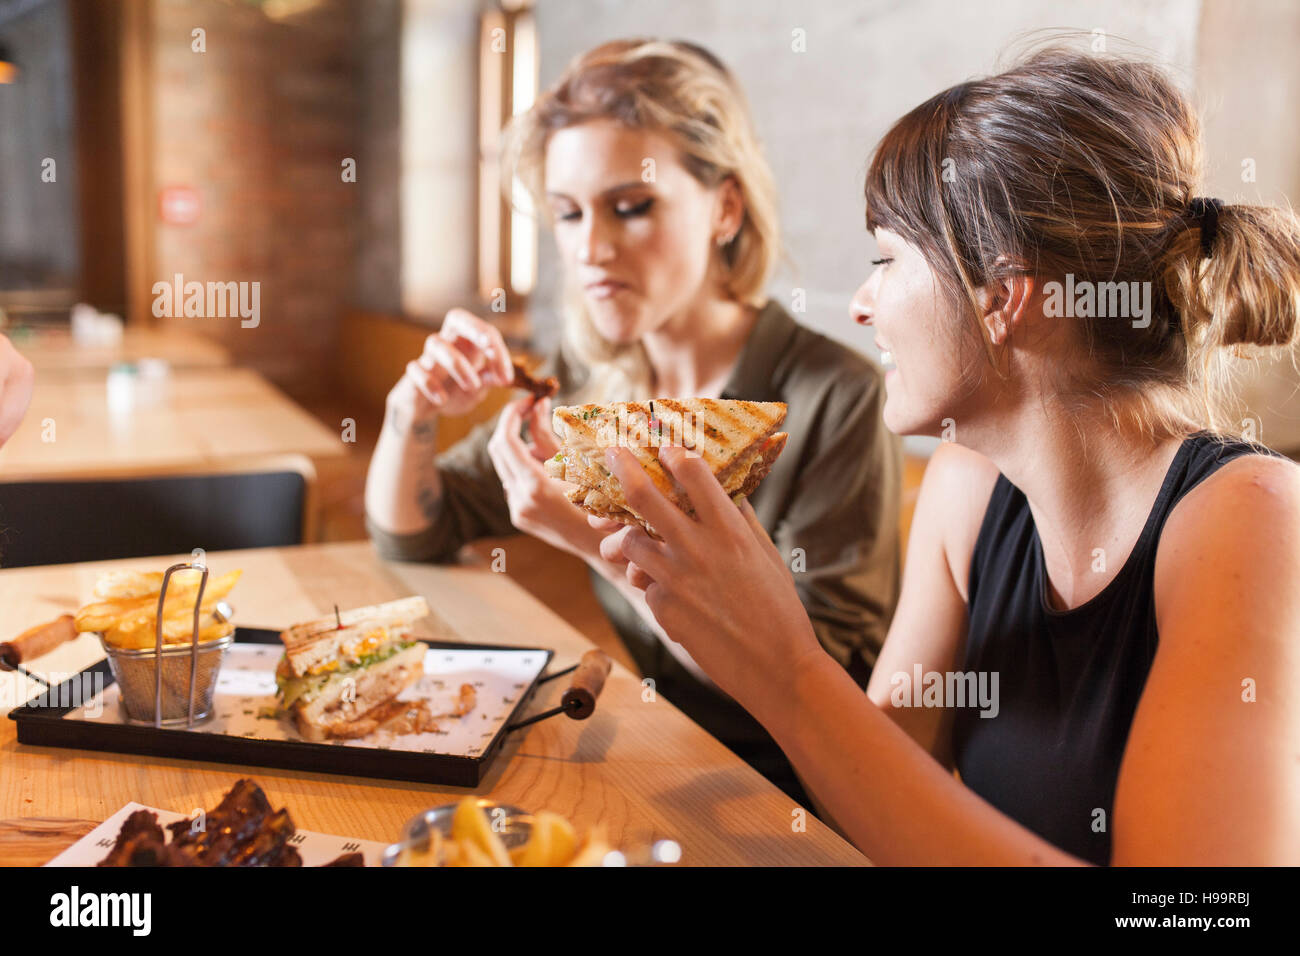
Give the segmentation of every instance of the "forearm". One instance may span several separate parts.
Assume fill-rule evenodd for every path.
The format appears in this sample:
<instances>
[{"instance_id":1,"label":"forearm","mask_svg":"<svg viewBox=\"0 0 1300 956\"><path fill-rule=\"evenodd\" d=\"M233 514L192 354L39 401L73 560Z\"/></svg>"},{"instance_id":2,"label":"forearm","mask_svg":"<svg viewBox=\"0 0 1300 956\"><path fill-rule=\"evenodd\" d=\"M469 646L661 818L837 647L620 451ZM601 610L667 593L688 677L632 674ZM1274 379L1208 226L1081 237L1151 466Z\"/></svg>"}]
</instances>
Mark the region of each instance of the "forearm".
<instances>
[{"instance_id":1,"label":"forearm","mask_svg":"<svg viewBox=\"0 0 1300 956\"><path fill-rule=\"evenodd\" d=\"M393 534L408 534L421 531L429 526L440 501L442 492L439 474L434 462L437 429L435 417L408 424L402 414L397 414L390 408L386 414L379 438L369 466L365 490L365 508L367 516L378 526Z\"/></svg>"},{"instance_id":2,"label":"forearm","mask_svg":"<svg viewBox=\"0 0 1300 956\"><path fill-rule=\"evenodd\" d=\"M793 699L789 706L774 707L762 720L802 776L854 842L875 863L887 865L1078 865L1082 861L1060 850L988 804L949 773L879 709L829 656L813 651L797 671L791 685Z\"/></svg>"}]
</instances>

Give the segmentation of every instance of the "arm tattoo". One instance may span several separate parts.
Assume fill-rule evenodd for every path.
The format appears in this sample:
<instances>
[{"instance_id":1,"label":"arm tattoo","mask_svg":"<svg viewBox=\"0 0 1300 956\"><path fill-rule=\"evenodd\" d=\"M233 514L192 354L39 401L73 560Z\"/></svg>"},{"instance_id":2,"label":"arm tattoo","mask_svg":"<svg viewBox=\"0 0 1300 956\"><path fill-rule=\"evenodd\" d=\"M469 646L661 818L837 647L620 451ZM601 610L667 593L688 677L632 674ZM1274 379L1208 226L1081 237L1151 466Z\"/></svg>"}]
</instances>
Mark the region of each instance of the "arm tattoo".
<instances>
[{"instance_id":1,"label":"arm tattoo","mask_svg":"<svg viewBox=\"0 0 1300 956\"><path fill-rule=\"evenodd\" d=\"M394 435L399 438L405 438L409 427L409 417L407 412L399 407L391 407L387 417L388 425Z\"/></svg>"},{"instance_id":2,"label":"arm tattoo","mask_svg":"<svg viewBox=\"0 0 1300 956\"><path fill-rule=\"evenodd\" d=\"M414 419L409 411L399 407L392 408L387 417L388 425L395 436L404 440L409 436L413 440L421 444L431 444L436 441L437 433L437 425L436 420L428 419Z\"/></svg>"},{"instance_id":3,"label":"arm tattoo","mask_svg":"<svg viewBox=\"0 0 1300 956\"><path fill-rule=\"evenodd\" d=\"M442 493L438 471L432 455L422 458L418 467L416 497L421 513L431 524L435 522L440 514Z\"/></svg>"}]
</instances>

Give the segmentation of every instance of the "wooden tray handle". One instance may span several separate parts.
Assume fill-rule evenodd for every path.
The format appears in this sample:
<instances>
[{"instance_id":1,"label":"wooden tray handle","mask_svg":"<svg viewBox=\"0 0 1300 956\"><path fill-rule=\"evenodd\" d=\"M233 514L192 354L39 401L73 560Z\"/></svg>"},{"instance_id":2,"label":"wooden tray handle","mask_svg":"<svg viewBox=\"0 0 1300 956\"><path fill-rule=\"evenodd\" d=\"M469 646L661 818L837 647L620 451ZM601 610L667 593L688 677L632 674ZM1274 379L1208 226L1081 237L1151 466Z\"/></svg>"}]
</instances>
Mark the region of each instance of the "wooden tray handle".
<instances>
[{"instance_id":1,"label":"wooden tray handle","mask_svg":"<svg viewBox=\"0 0 1300 956\"><path fill-rule=\"evenodd\" d=\"M73 614L65 614L52 621L30 628L9 642L0 644L0 669L9 669L50 652L62 644L77 637Z\"/></svg>"},{"instance_id":2,"label":"wooden tray handle","mask_svg":"<svg viewBox=\"0 0 1300 956\"><path fill-rule=\"evenodd\" d=\"M563 695L562 703L569 717L579 720L586 719L594 712L596 703L611 669L612 664L610 658L599 649L591 649L584 654L577 669L573 675L571 685Z\"/></svg>"}]
</instances>

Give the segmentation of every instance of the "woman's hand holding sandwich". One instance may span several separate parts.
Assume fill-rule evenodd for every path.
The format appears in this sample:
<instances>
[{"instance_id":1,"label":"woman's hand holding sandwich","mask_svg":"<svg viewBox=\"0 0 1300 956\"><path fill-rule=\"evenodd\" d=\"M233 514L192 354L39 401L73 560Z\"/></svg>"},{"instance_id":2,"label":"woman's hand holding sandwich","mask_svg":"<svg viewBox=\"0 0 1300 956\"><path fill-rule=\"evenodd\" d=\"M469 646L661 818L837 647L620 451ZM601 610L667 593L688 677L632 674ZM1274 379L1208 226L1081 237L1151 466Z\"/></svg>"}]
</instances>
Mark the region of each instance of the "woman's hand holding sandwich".
<instances>
[{"instance_id":1,"label":"woman's hand holding sandwich","mask_svg":"<svg viewBox=\"0 0 1300 956\"><path fill-rule=\"evenodd\" d=\"M512 521L515 527L583 560L622 593L652 631L660 634L662 630L645 603L644 594L629 582L627 561L615 548L607 556L602 550L602 543L608 533L595 520L589 525L586 513L569 501L564 492L565 484L547 475L541 464L559 449L551 428L551 403L548 398L537 401L527 398L506 405L487 448L503 485ZM529 438L527 442L520 436L523 421L529 423Z\"/></svg>"},{"instance_id":2,"label":"woman's hand holding sandwich","mask_svg":"<svg viewBox=\"0 0 1300 956\"><path fill-rule=\"evenodd\" d=\"M659 450L659 459L684 490L697 514L693 520L663 496L626 448L609 448L605 462L619 479L628 502L664 540L656 541L638 527L624 525L601 542L600 555L608 561L627 560L628 581L644 590L647 605L667 635L679 643L717 684L766 725L766 711L792 699L791 685L804 662L824 656L786 565L747 501L737 508L702 459L682 448L668 445ZM593 527L610 530L612 523L592 518Z\"/></svg>"},{"instance_id":3,"label":"woman's hand holding sandwich","mask_svg":"<svg viewBox=\"0 0 1300 956\"><path fill-rule=\"evenodd\" d=\"M571 553L576 552L572 540L582 523L581 514L565 497L561 486L546 476L542 463L559 448L550 429L551 404L549 398L535 401L531 397L509 402L503 409L488 445L488 451L501 482L509 507L511 520L516 528ZM522 425L526 420L529 430L528 442L521 435Z\"/></svg>"},{"instance_id":4,"label":"woman's hand holding sandwich","mask_svg":"<svg viewBox=\"0 0 1300 956\"><path fill-rule=\"evenodd\" d=\"M551 399L522 398L504 406L488 446L488 451L503 486L512 522L516 528L591 563L601 561L599 550L601 534L588 526L583 512L565 497L564 484L547 476L542 464L560 448L551 429ZM620 560L615 567L603 569L607 577L621 575L623 564ZM520 435L525 421L528 425L528 441Z\"/></svg>"}]
</instances>

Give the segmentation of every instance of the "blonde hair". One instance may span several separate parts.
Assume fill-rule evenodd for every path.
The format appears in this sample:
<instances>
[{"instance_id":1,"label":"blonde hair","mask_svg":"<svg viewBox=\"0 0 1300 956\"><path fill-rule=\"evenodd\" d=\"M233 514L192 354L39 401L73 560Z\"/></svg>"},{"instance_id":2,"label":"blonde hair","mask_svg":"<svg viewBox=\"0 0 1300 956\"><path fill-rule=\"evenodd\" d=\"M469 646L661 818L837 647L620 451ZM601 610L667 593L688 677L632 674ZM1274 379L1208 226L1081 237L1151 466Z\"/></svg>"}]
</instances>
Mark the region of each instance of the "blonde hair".
<instances>
[{"instance_id":1,"label":"blonde hair","mask_svg":"<svg viewBox=\"0 0 1300 956\"><path fill-rule=\"evenodd\" d=\"M613 119L630 129L650 130L665 135L677 148L682 166L699 182L710 189L733 177L742 195L745 212L741 228L724 248L714 247L726 293L740 303L760 305L780 247L774 182L755 132L744 95L722 63L703 48L681 41L631 39L608 42L574 59L528 111L515 118L504 132L503 186L518 176L539 209L545 209L544 158L551 133L597 119ZM650 398L651 371L644 348L639 341L620 346L600 336L579 293L569 287L563 305L563 343L568 359L586 373L583 396L590 400Z\"/></svg>"},{"instance_id":2,"label":"blonde hair","mask_svg":"<svg viewBox=\"0 0 1300 956\"><path fill-rule=\"evenodd\" d=\"M867 228L889 228L922 250L954 302L968 301L990 365L1000 365L979 313L976 289L1014 273L1099 283L1146 281L1151 289L1149 326L1103 317L1076 318L1080 360L1064 371L1061 396L1073 409L1100 399L1114 426L1132 425L1156 439L1203 429L1223 435L1232 401L1232 356L1247 357L1246 346L1285 347L1296 342L1300 321L1300 219L1287 209L1225 203L1217 213L1217 232L1191 211L1202 164L1199 121L1184 95L1152 64L1053 47L1037 52L1006 73L953 86L899 119L878 145L866 179ZM1207 257L1201 244L1212 237Z\"/></svg>"}]
</instances>

